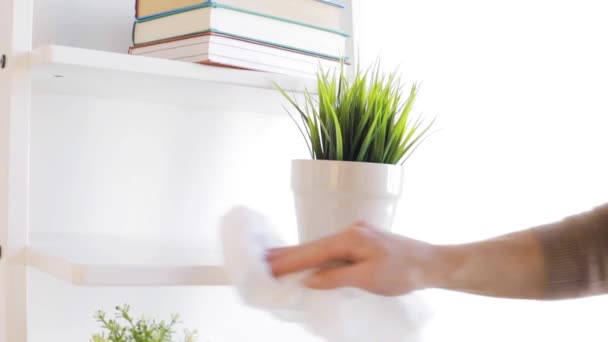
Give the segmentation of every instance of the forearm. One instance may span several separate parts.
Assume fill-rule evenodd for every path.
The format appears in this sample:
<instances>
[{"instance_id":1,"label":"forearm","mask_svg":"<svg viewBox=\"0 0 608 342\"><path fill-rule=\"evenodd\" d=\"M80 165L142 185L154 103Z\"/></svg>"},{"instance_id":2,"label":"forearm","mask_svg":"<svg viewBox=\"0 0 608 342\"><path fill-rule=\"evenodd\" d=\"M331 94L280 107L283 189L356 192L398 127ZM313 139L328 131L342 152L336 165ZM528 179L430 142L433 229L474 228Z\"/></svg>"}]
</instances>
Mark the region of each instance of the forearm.
<instances>
[{"instance_id":1,"label":"forearm","mask_svg":"<svg viewBox=\"0 0 608 342\"><path fill-rule=\"evenodd\" d=\"M588 212L568 217L564 220L527 230L480 242L451 246L434 246L428 265L424 267L427 286L498 297L537 299L556 299L580 297L604 293L608 293L608 204Z\"/></svg>"},{"instance_id":2,"label":"forearm","mask_svg":"<svg viewBox=\"0 0 608 342\"><path fill-rule=\"evenodd\" d=\"M544 260L541 246L533 231L523 231L480 242L450 246L434 246L433 264L426 268L428 272L427 282L429 287L439 288L490 296L514 298L523 298L534 299L543 297L544 277Z\"/></svg>"}]
</instances>

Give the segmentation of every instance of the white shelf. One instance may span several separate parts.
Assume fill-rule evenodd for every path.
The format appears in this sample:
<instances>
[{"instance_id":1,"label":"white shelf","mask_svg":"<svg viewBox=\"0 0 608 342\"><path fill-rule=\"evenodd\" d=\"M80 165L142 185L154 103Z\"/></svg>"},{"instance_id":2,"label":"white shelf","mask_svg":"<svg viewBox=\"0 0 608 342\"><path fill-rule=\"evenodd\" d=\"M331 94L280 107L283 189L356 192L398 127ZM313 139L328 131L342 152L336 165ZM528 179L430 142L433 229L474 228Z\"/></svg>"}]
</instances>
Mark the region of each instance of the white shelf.
<instances>
[{"instance_id":1,"label":"white shelf","mask_svg":"<svg viewBox=\"0 0 608 342\"><path fill-rule=\"evenodd\" d=\"M205 247L203 243L194 240L182 241L170 241L152 238L125 238L106 236L90 236L74 234L56 234L34 233L30 235L27 251L27 264L41 271L73 284L83 286L181 286L226 285L228 281L221 265L220 252Z\"/></svg>"},{"instance_id":2,"label":"white shelf","mask_svg":"<svg viewBox=\"0 0 608 342\"><path fill-rule=\"evenodd\" d=\"M259 112L282 111L283 100L275 88L274 83L291 93L302 94L306 88L312 93L316 93L316 81L312 78L302 78L276 74L245 70L218 67L140 56L54 45L48 45L34 49L28 59L34 73L32 74L34 90L59 93L116 98L193 106L201 106L231 110L242 110Z\"/></svg>"}]
</instances>

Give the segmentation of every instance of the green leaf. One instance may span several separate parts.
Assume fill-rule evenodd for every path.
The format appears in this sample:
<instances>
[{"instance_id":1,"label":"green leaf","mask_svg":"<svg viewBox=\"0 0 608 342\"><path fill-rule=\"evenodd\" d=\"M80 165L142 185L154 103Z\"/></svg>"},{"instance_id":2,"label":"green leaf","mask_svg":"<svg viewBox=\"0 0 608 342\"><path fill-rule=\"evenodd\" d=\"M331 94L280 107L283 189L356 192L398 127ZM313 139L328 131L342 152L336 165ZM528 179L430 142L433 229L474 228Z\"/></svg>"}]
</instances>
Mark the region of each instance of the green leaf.
<instances>
[{"instance_id":1,"label":"green leaf","mask_svg":"<svg viewBox=\"0 0 608 342\"><path fill-rule=\"evenodd\" d=\"M393 160L395 153L397 153L400 144L407 130L407 126L410 112L413 106L417 93L417 87L415 83L411 88L409 96L403 109L398 119L393 128L384 157L386 159Z\"/></svg>"},{"instance_id":2,"label":"green leaf","mask_svg":"<svg viewBox=\"0 0 608 342\"><path fill-rule=\"evenodd\" d=\"M375 63L363 71L359 64L355 65L355 76L351 79L346 76L347 71L343 62L335 70L323 70L320 66L317 75L317 97L313 97L309 92L305 90L303 107L277 85L274 85L296 110L302 122L300 126L294 116L290 116L299 129L306 142L312 157L316 159L342 160L396 164L405 161L429 135L429 131L435 120L423 127L423 121L420 117L412 123L411 114L419 88L415 82L409 92L409 96L403 101L403 85L396 71L386 74L381 71L381 65L379 57Z\"/></svg>"},{"instance_id":3,"label":"green leaf","mask_svg":"<svg viewBox=\"0 0 608 342\"><path fill-rule=\"evenodd\" d=\"M130 307L127 305L116 307L115 319L107 319L105 313L101 311L96 312L95 317L97 321L101 324L101 328L104 332L92 335L91 342L177 342L176 337L175 327L179 322L179 315L172 315L169 322L152 320L143 318L135 319L130 313ZM184 342L196 342L197 336L196 331L191 332L186 330L184 334Z\"/></svg>"}]
</instances>

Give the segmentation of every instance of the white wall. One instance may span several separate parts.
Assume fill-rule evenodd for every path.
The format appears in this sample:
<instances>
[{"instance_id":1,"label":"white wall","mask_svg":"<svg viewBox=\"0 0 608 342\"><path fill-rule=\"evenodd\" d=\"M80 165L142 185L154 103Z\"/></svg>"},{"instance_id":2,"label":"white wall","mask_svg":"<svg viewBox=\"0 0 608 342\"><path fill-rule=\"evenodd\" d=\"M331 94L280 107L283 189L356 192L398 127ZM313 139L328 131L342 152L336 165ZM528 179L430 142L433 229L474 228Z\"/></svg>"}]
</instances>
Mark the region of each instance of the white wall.
<instances>
[{"instance_id":1,"label":"white wall","mask_svg":"<svg viewBox=\"0 0 608 342\"><path fill-rule=\"evenodd\" d=\"M442 130L427 141L410 161L404 199L395 224L398 232L439 243L468 241L544 223L608 200L608 160L604 158L608 137L604 132L608 103L603 99L608 90L606 36L608 24L603 18L602 1L568 1L514 0L510 2L429 0L387 1L360 1L358 36L363 61L370 61L380 52L387 65L400 64L406 79L424 81L418 111L439 116ZM271 215L291 240L294 236L288 181L289 159L306 155L298 133L283 114L222 113L178 107L35 93L33 111L32 229L39 231L83 231L134 235L213 234L212 226L219 213L235 202L253 204ZM229 288L148 289L136 288L76 288L32 271L30 307L32 341L86 340L96 326L91 317L95 308L111 309L114 305L129 301L139 312L164 316L171 312L181 312L188 327L198 327L205 341L315 341L297 328L273 321L266 315L241 306ZM427 341L606 340L608 333L602 327L601 313L608 303L606 297L557 303L507 301L434 291L427 293L439 311L427 330ZM97 3L81 0L36 0L35 45L50 42L122 52L128 48L132 1L108 0Z\"/></svg>"},{"instance_id":2,"label":"white wall","mask_svg":"<svg viewBox=\"0 0 608 342\"><path fill-rule=\"evenodd\" d=\"M284 200L290 196L289 181L290 158L307 156L305 144L286 113L242 113L86 97L35 92L32 121L32 229L36 231L61 231L102 234L170 236L213 235L218 217L237 202L277 212L277 224L291 225L292 207Z\"/></svg>"},{"instance_id":3,"label":"white wall","mask_svg":"<svg viewBox=\"0 0 608 342\"><path fill-rule=\"evenodd\" d=\"M289 185L289 162L292 157L306 157L306 149L290 119L282 113L257 114L214 111L35 92L34 96L32 126L31 228L40 232L71 232L114 235L176 237L204 236L209 243L209 249L217 250L217 222L221 214L236 204L250 205L269 214L288 240L296 241ZM30 341L86 341L96 327L91 315L98 307L110 311L116 304L129 303L140 313L162 317L174 312L181 313L188 327L200 329L204 341L241 341L254 330L263 329L256 335L268 340L315 341L294 326L274 321L266 314L243 307L230 288L126 288L77 288L33 271L30 275Z\"/></svg>"},{"instance_id":4,"label":"white wall","mask_svg":"<svg viewBox=\"0 0 608 342\"><path fill-rule=\"evenodd\" d=\"M169 319L170 313L180 313L183 322L178 328L198 329L200 338L198 342L235 342L252 340L269 341L319 342L295 325L279 322L268 314L243 306L231 288L223 287L123 288L87 288L69 286L44 274L33 271L30 275L31 288L29 317L31 324L29 331L29 340L35 342L64 341L88 341L93 332L99 332L99 326L93 318L93 313L100 309L112 314L114 305L128 303L132 306L132 312L138 317L143 314L160 319Z\"/></svg>"},{"instance_id":5,"label":"white wall","mask_svg":"<svg viewBox=\"0 0 608 342\"><path fill-rule=\"evenodd\" d=\"M32 231L173 237L206 236L212 250L216 248L217 219L231 206L237 204L250 205L270 214L288 241L295 241L296 235L289 185L290 160L307 156L306 147L293 123L284 112L266 113L230 112L197 108L36 92L33 96L32 125L31 224ZM267 314L244 307L229 287L178 288L83 288L72 286L35 271L30 271L29 332L31 341L86 341L99 328L92 316L97 309L111 311L116 304L129 303L137 314L165 318L176 312L182 314L185 327L199 329L202 342L233 342L251 339L273 341L317 341L298 327L276 321ZM82 0L36 0L34 46L52 43L120 52L125 52L129 45L134 1L115 0L96 3ZM238 101L238 93L231 99Z\"/></svg>"},{"instance_id":6,"label":"white wall","mask_svg":"<svg viewBox=\"0 0 608 342\"><path fill-rule=\"evenodd\" d=\"M607 147L608 104L605 100L608 89L608 45L604 44L608 30L603 1L547 1L543 0L483 1L418 0L398 1L359 1L361 5L357 36L364 60L371 61L381 50L381 57L390 66L401 65L405 79L423 81L418 111L439 116L440 131L422 146L406 168L409 174L396 224L399 232L438 243L452 243L479 239L552 221L608 201L608 168ZM427 294L436 305L437 315L427 330L429 341L574 341L605 341L608 336L603 320L608 297L556 303L541 303L490 299L433 290Z\"/></svg>"},{"instance_id":7,"label":"white wall","mask_svg":"<svg viewBox=\"0 0 608 342\"><path fill-rule=\"evenodd\" d=\"M464 240L511 230L555 219L606 201L608 184L603 178L608 168L608 161L602 157L608 139L604 132L608 104L602 99L608 87L607 47L602 42L608 25L600 14L603 2L586 0L575 2L534 0L501 2L432 0L428 1L409 0L400 4L389 1L361 2L358 37L365 60L369 61L379 52L388 65L400 64L406 79L423 81L418 111L439 116L440 131L421 148L409 167L412 176L409 181L410 193L406 198L406 207L416 206L408 220L411 229L422 226L420 235L447 241ZM437 233L427 228L441 226L447 217L454 223Z\"/></svg>"},{"instance_id":8,"label":"white wall","mask_svg":"<svg viewBox=\"0 0 608 342\"><path fill-rule=\"evenodd\" d=\"M131 42L131 32L135 10L135 1L107 0L101 2L82 0L34 0L35 4L34 15L34 29L33 44L36 46L49 43L117 52L127 52Z\"/></svg>"}]
</instances>

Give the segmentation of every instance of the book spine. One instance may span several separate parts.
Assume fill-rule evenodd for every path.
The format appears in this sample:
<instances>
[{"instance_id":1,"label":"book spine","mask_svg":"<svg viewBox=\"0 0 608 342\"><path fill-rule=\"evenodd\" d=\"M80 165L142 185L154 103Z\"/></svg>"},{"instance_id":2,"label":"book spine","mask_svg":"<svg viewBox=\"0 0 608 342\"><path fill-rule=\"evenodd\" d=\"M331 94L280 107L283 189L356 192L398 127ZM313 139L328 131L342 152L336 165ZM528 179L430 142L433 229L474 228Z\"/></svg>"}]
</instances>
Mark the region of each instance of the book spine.
<instances>
[{"instance_id":1,"label":"book spine","mask_svg":"<svg viewBox=\"0 0 608 342\"><path fill-rule=\"evenodd\" d=\"M267 14L256 12L227 5L223 5L218 3L214 3L210 5L215 8L221 8L229 10L236 11L252 15L263 17L274 20L281 21L310 28L327 32L344 36L345 37L349 37L349 35L343 32L338 31L314 25L293 20L286 18L279 17Z\"/></svg>"},{"instance_id":2,"label":"book spine","mask_svg":"<svg viewBox=\"0 0 608 342\"><path fill-rule=\"evenodd\" d=\"M168 11L153 14L141 17L138 15L139 11L136 12L136 19L140 21L145 21L180 13L192 10L209 6L214 4L217 2L214 0L201 0L201 2L197 4L192 5L178 8ZM135 0L138 2L141 0Z\"/></svg>"},{"instance_id":3,"label":"book spine","mask_svg":"<svg viewBox=\"0 0 608 342\"><path fill-rule=\"evenodd\" d=\"M149 19L159 16L168 14L166 13L188 11L186 10L194 9L203 4L208 3L214 4L218 4L217 0L202 0L201 3L189 6L183 7L168 11L153 14L141 17L139 14L140 0L135 0L135 18L139 20ZM343 9L346 7L342 2L335 0L310 0L312 1L316 1L327 5Z\"/></svg>"},{"instance_id":4,"label":"book spine","mask_svg":"<svg viewBox=\"0 0 608 342\"><path fill-rule=\"evenodd\" d=\"M169 37L153 41L139 42L135 42L134 36L135 32L135 22L133 33L133 38L134 48L151 45L164 43L176 40L185 39L207 34L217 34L251 42L259 43L265 45L272 46L284 49L296 51L306 54L313 55L329 59L343 59L347 60L350 58L346 56L337 56L317 51L313 51L293 46L289 46L272 42L233 34L214 29L211 29L173 37Z\"/></svg>"},{"instance_id":5,"label":"book spine","mask_svg":"<svg viewBox=\"0 0 608 342\"><path fill-rule=\"evenodd\" d=\"M213 8L220 8L233 11L245 13L251 15L268 18L268 19L286 22L292 24L302 26L343 36L344 37L349 37L349 34L331 29L318 26L271 15L261 13L243 9L218 3L214 1L205 1L204 3L188 7L187 9L177 10L139 19L137 22L144 22L160 18L179 14L185 12L202 8L210 7Z\"/></svg>"},{"instance_id":6,"label":"book spine","mask_svg":"<svg viewBox=\"0 0 608 342\"><path fill-rule=\"evenodd\" d=\"M136 20L142 22L156 19L206 7L218 8L222 8L230 10L237 11L253 15L265 17L270 19L277 20L308 27L311 28L325 31L349 37L347 33L342 32L323 27L318 26L298 21L257 12L249 10L222 4L214 0L205 0L200 3L193 5L175 9L173 10L146 16L144 17L140 17L136 14ZM317 1L325 4L343 9L344 6L332 0L311 0L313 1ZM136 13L138 13L138 4L140 0L136 0Z\"/></svg>"}]
</instances>

